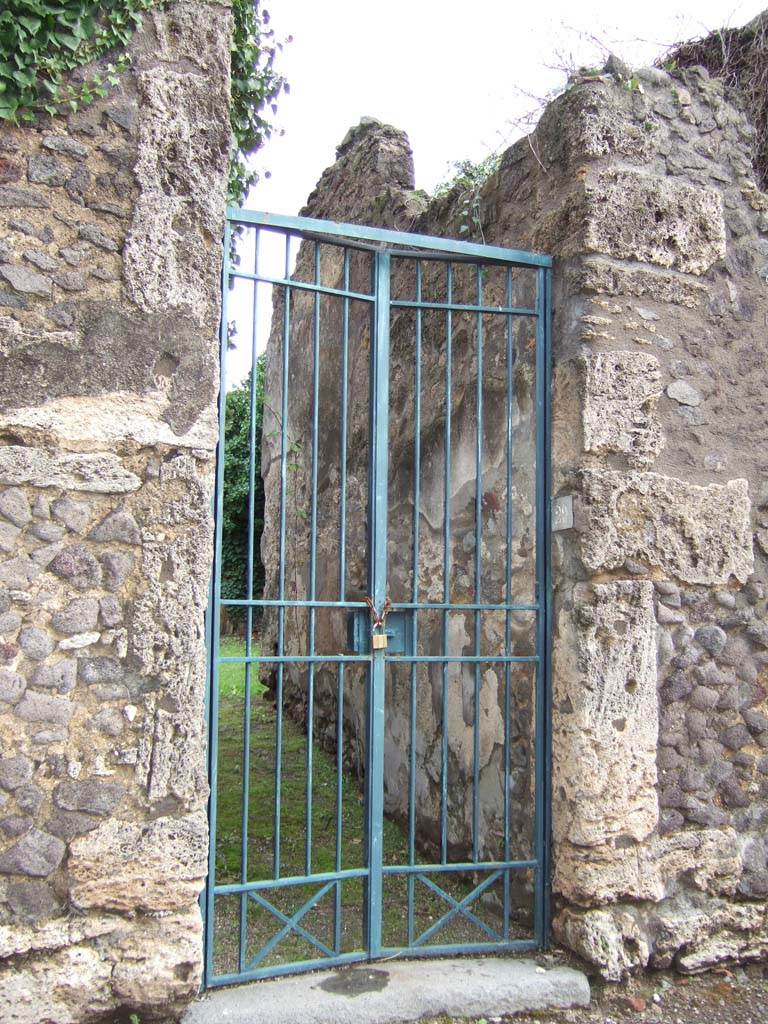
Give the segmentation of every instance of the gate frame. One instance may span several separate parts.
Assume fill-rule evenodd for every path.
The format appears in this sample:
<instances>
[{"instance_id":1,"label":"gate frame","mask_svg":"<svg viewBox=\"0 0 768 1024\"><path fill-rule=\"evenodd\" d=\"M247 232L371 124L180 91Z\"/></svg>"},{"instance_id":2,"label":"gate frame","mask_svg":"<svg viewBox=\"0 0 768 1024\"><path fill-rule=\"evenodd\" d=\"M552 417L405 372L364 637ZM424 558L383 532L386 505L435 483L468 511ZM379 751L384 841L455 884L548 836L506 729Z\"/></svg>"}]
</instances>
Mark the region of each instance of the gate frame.
<instances>
[{"instance_id":1,"label":"gate frame","mask_svg":"<svg viewBox=\"0 0 768 1024\"><path fill-rule=\"evenodd\" d=\"M552 769L552 580L551 549L552 521L552 256L485 244L312 218L274 214L227 207L223 244L219 368L225 366L228 332L229 255L233 238L232 226L275 229L321 244L324 239L361 243L372 254L375 273L373 297L376 326L372 348L372 372L389 377L390 288L390 256L418 257L416 250L527 267L537 272L535 393L536 441L535 525L536 529L536 603L539 607L536 630L538 662L535 693L534 845L535 863L533 940L510 940L509 952L548 948L551 935ZM202 989L247 982L253 974L212 977L215 871L218 692L214 687L213 652L220 625L221 522L223 518L224 432L226 391L220 382L218 405L219 434L213 502L215 534L208 603L205 614L206 668L205 714L209 787L208 810L209 841L208 872L200 900L203 922L204 963ZM383 817L384 736L371 727L376 713L383 714L387 659L384 649L371 651L368 771L366 777L368 818ZM328 967L367 962L392 953L381 946L381 906L384 872L382 843L370 843L367 869L366 950L332 960ZM371 522L387 516L389 471L388 444L379 443L388 431L371 431ZM386 598L387 534L372 528L368 551L374 607L382 607ZM461 954L458 947L413 947L398 952L401 959ZM388 427L389 395L376 388L377 403L370 413ZM320 964L299 962L271 972L273 976L319 969ZM378 344L383 335L388 344Z\"/></svg>"}]
</instances>

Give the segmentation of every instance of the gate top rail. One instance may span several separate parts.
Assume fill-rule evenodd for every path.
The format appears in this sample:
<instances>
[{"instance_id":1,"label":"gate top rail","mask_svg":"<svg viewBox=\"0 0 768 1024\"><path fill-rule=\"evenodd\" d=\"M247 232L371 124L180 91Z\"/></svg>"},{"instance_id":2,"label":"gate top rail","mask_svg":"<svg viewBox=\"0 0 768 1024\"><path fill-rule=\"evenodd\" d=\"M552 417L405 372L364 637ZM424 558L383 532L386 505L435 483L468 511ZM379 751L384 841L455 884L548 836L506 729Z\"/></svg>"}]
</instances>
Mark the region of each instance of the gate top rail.
<instances>
[{"instance_id":1,"label":"gate top rail","mask_svg":"<svg viewBox=\"0 0 768 1024\"><path fill-rule=\"evenodd\" d=\"M404 246L415 249L421 249L464 257L473 256L485 262L496 261L522 267L552 267L552 256L452 239L440 239L430 236L346 223L340 223L311 218L275 214L230 207L227 211L227 219L234 224L287 230L302 234L310 233L331 238L347 239L365 242ZM401 252L396 255L416 257L416 253Z\"/></svg>"}]
</instances>

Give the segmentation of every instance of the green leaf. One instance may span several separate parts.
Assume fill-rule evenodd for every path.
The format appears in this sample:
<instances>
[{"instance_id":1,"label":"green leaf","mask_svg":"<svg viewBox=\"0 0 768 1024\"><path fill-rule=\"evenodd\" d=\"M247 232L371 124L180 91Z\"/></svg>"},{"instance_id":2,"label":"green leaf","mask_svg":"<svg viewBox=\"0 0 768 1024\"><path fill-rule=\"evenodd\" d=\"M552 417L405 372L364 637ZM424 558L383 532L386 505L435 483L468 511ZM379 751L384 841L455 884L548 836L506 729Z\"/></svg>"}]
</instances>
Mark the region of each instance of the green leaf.
<instances>
[{"instance_id":1,"label":"green leaf","mask_svg":"<svg viewBox=\"0 0 768 1024\"><path fill-rule=\"evenodd\" d=\"M42 24L41 19L27 15L17 15L17 22L26 28L33 35L38 32Z\"/></svg>"}]
</instances>

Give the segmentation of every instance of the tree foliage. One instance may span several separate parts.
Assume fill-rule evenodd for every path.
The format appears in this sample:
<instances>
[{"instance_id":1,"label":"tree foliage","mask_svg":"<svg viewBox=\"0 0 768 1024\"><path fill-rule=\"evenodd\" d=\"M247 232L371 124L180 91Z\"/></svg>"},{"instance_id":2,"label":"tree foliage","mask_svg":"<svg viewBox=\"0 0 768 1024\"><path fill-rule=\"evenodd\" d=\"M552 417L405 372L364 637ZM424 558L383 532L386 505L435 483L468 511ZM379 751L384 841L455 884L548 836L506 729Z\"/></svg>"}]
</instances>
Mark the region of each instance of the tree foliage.
<instances>
[{"instance_id":1,"label":"tree foliage","mask_svg":"<svg viewBox=\"0 0 768 1024\"><path fill-rule=\"evenodd\" d=\"M221 576L221 596L225 599L243 599L247 597L249 522L251 506L253 510L253 593L256 598L262 593L264 584L264 568L261 558L260 542L264 524L264 490L261 475L261 450L265 378L265 355L257 358L255 373L255 386L252 393L252 373L240 385L227 393L226 405L224 452L225 456L222 531ZM242 612L230 609L230 618L236 621L242 620ZM249 499L251 468L253 468L253 504ZM251 444L253 440L253 465L251 458ZM253 430L251 430L251 415L253 409Z\"/></svg>"}]
</instances>

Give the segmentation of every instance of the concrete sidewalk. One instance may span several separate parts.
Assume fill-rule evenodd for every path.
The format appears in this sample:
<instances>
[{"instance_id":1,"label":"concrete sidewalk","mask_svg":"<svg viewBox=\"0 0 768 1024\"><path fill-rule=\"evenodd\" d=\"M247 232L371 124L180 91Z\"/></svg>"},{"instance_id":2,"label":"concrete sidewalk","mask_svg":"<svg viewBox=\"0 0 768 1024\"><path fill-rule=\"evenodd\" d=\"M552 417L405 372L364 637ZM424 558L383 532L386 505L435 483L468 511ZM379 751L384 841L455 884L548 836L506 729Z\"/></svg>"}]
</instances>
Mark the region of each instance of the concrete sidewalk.
<instances>
[{"instance_id":1,"label":"concrete sidewalk","mask_svg":"<svg viewBox=\"0 0 768 1024\"><path fill-rule=\"evenodd\" d=\"M183 1018L183 1024L391 1024L418 1020L425 1017L487 1017L526 1011L587 1006L591 996L586 975L567 967L544 968L529 959L463 958L445 960L388 962L247 984L210 993L191 1006Z\"/></svg>"}]
</instances>

